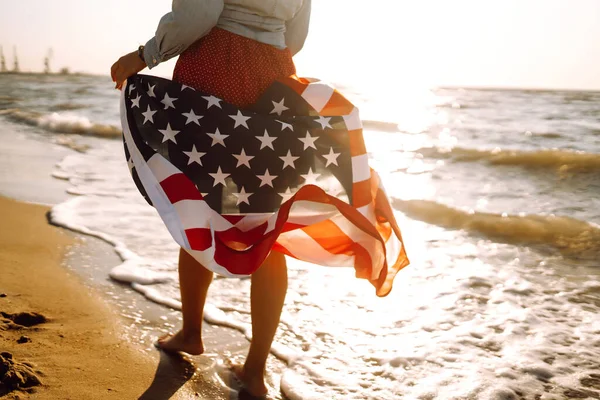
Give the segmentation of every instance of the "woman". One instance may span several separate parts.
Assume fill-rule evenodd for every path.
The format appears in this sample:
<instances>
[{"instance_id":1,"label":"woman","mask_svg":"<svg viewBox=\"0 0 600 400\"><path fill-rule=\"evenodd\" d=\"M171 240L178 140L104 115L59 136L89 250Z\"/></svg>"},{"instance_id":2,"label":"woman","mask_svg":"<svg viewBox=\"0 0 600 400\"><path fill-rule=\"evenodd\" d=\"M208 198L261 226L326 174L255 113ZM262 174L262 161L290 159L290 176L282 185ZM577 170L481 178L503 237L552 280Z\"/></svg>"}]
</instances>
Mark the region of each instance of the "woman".
<instances>
[{"instance_id":1,"label":"woman","mask_svg":"<svg viewBox=\"0 0 600 400\"><path fill-rule=\"evenodd\" d=\"M151 68L168 59L181 54L174 71L173 81L183 84L179 97L190 87L216 97L243 110L251 108L274 82L296 74L292 58L302 47L307 36L310 14L310 0L174 0L172 12L162 18L154 37L138 50L122 57L112 66L111 75L118 89L123 88L123 82L146 67ZM239 252L248 251L248 259L258 263L251 271L251 298L252 340L247 358L243 366L233 366L233 372L252 396L266 395L265 374L266 362L279 321L287 289L286 261L282 251L288 255L314 262L309 256L303 257L288 251L277 237L294 228L279 222L278 216L277 233L270 243L257 239ZM369 279L378 288L378 295L386 295L398 270L408 263L402 246L388 267L385 247L390 237L402 240L387 201L380 191L368 200L373 207L369 228L363 226L366 220L358 211L321 191L297 185L297 195L280 205L290 213L291 204L300 199L299 194L313 191L324 203L333 204L351 221L359 221L349 228L367 232L376 239L368 266L356 268L358 277ZM179 250L179 273L183 319L183 328L174 335L159 339L157 346L165 351L181 351L195 355L203 353L201 329L205 299L215 270L210 262L189 248ZM333 244L352 264L357 256L356 243ZM290 108L280 99L272 101L274 109L267 113L283 120L282 113ZM364 181L374 193L379 189L377 176L366 168L368 178ZM169 126L160 132L170 133L161 140L171 147L176 134L183 135ZM327 167L337 165L337 155L331 146L331 152L325 156ZM184 126L200 125L199 118L192 109ZM257 175L265 187L274 180L268 169L263 175ZM306 134L305 144L304 149L316 148L314 136ZM289 154L280 158L284 161L283 170L297 159ZM164 102L165 110L174 104L167 90ZM123 90L126 97L140 90L130 83L129 90ZM241 211L247 196L240 202L243 186L240 193L234 193ZM271 142L261 140L261 148L273 147ZM238 110L239 124L245 124L243 113ZM232 240L227 250L235 251L236 241ZM319 116L323 129L332 128ZM292 129L294 115L288 124L276 121ZM149 83L147 92L152 97L156 97L150 90L153 86ZM202 156L194 144L193 154ZM152 115L139 124L146 126ZM147 94L140 91L134 101ZM213 152L214 139L207 151ZM245 182L234 182L237 188ZM155 113L149 105L147 112ZM310 166L309 174L316 176ZM132 99L127 99L126 108ZM221 106L217 99L214 105ZM205 192L198 199L206 197Z\"/></svg>"}]
</instances>

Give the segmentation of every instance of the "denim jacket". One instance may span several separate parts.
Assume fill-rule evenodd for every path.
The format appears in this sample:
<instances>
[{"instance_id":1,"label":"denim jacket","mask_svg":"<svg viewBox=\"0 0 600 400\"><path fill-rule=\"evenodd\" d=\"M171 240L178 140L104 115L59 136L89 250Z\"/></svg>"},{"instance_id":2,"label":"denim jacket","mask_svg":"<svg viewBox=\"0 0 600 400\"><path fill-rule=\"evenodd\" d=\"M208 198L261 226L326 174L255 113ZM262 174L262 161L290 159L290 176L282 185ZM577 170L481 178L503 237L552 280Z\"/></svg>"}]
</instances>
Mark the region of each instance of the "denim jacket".
<instances>
[{"instance_id":1,"label":"denim jacket","mask_svg":"<svg viewBox=\"0 0 600 400\"><path fill-rule=\"evenodd\" d=\"M215 26L281 49L288 47L293 55L302 48L307 35L310 16L311 0L172 0L172 11L161 18L154 37L147 42L144 49L144 59L150 69L165 61L182 53L186 48L205 35Z\"/></svg>"}]
</instances>

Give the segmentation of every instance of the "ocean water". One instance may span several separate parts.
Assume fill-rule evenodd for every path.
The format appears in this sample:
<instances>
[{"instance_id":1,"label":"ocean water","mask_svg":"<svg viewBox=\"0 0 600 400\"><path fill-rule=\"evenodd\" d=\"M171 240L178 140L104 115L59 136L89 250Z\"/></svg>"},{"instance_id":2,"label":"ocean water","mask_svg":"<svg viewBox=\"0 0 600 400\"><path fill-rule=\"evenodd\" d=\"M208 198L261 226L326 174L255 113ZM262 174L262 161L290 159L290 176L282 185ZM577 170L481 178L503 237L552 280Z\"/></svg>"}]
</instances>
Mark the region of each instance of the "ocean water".
<instances>
[{"instance_id":1,"label":"ocean water","mask_svg":"<svg viewBox=\"0 0 600 400\"><path fill-rule=\"evenodd\" d=\"M382 176L405 238L411 264L398 275L391 295L378 299L369 283L355 279L352 270L323 268L289 259L289 290L273 353L287 364L281 378L281 390L290 399L532 399L600 398L600 93L560 91L439 89L375 95L343 84L336 85L361 109L370 161ZM180 306L176 267L177 248L154 210L138 195L124 160L119 126L118 95L107 77L73 76L0 75L0 132L15 131L74 149L47 174L68 182L69 199L53 207L51 217L54 222L103 239L114 245L123 262L109 273L113 279L130 284L142 296L165 305L165 314ZM216 279L211 287L206 313L208 321L239 330L249 336L249 279Z\"/></svg>"}]
</instances>

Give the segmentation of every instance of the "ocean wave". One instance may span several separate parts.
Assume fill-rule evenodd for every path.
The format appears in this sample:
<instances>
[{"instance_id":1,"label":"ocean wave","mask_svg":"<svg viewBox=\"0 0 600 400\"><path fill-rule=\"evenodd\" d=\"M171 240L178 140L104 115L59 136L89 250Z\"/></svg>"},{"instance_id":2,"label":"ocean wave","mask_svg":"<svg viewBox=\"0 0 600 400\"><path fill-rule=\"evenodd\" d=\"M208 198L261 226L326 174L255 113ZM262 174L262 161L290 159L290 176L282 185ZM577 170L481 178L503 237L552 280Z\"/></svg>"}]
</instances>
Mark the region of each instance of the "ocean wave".
<instances>
[{"instance_id":1,"label":"ocean wave","mask_svg":"<svg viewBox=\"0 0 600 400\"><path fill-rule=\"evenodd\" d=\"M513 215L505 215L480 212L468 212L460 210L429 200L407 200L393 199L393 207L412 218L450 229L460 229L507 243L529 245L548 246L557 250L563 255L571 258L590 259L597 259L600 254L600 228L587 222L564 216L528 215L521 216Z\"/></svg>"},{"instance_id":2,"label":"ocean wave","mask_svg":"<svg viewBox=\"0 0 600 400\"><path fill-rule=\"evenodd\" d=\"M89 107L87 106L82 104L72 103L61 103L55 105L51 107L51 110L56 111L63 111L74 110L81 109Z\"/></svg>"},{"instance_id":3,"label":"ocean wave","mask_svg":"<svg viewBox=\"0 0 600 400\"><path fill-rule=\"evenodd\" d=\"M597 93L593 92L579 92L575 93L570 93L565 95L563 99L566 103L567 103L578 101L587 102L596 101L597 99Z\"/></svg>"},{"instance_id":4,"label":"ocean wave","mask_svg":"<svg viewBox=\"0 0 600 400\"><path fill-rule=\"evenodd\" d=\"M121 129L117 126L94 123L87 118L82 116L66 115L57 113L45 114L33 111L25 111L18 109L0 110L0 116L5 116L14 121L40 127L51 132L75 134L84 134L108 138L118 138L121 134Z\"/></svg>"},{"instance_id":5,"label":"ocean wave","mask_svg":"<svg viewBox=\"0 0 600 400\"><path fill-rule=\"evenodd\" d=\"M90 149L90 145L78 143L72 136L58 135L54 140L55 143L69 148L80 153L85 153Z\"/></svg>"},{"instance_id":6,"label":"ocean wave","mask_svg":"<svg viewBox=\"0 0 600 400\"><path fill-rule=\"evenodd\" d=\"M4 95L0 95L0 103L4 103L5 104L17 102L21 100L20 98L11 96Z\"/></svg>"},{"instance_id":7,"label":"ocean wave","mask_svg":"<svg viewBox=\"0 0 600 400\"><path fill-rule=\"evenodd\" d=\"M532 136L539 137L541 137L551 139L556 139L564 137L561 134L552 132L546 132L544 133L532 133Z\"/></svg>"},{"instance_id":8,"label":"ocean wave","mask_svg":"<svg viewBox=\"0 0 600 400\"><path fill-rule=\"evenodd\" d=\"M458 109L462 109L473 108L471 107L470 107L465 104L461 104L457 102L444 102L446 103L441 103L436 105L436 108L445 108Z\"/></svg>"},{"instance_id":9,"label":"ocean wave","mask_svg":"<svg viewBox=\"0 0 600 400\"><path fill-rule=\"evenodd\" d=\"M433 147L429 148L422 148L416 151L424 156L439 159L449 159L459 162L471 162L484 161L494 165L511 165L535 168L554 168L564 172L585 172L594 171L600 169L600 154L588 153L563 150L544 150L534 151L502 150L498 149L490 150L479 150L456 147L448 150Z\"/></svg>"}]
</instances>

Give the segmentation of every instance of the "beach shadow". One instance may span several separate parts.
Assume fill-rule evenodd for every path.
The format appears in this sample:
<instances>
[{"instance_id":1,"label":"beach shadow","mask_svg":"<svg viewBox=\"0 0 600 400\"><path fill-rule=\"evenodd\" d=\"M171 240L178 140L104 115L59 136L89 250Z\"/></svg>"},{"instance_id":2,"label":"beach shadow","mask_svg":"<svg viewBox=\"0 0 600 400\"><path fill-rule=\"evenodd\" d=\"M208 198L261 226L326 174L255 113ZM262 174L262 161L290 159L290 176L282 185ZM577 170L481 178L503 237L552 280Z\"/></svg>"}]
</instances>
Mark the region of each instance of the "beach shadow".
<instances>
[{"instance_id":1,"label":"beach shadow","mask_svg":"<svg viewBox=\"0 0 600 400\"><path fill-rule=\"evenodd\" d=\"M160 351L160 360L153 381L146 391L139 397L139 400L166 400L171 398L185 383L191 379L195 372L195 367L193 363L180 355L174 354L169 354Z\"/></svg>"}]
</instances>

